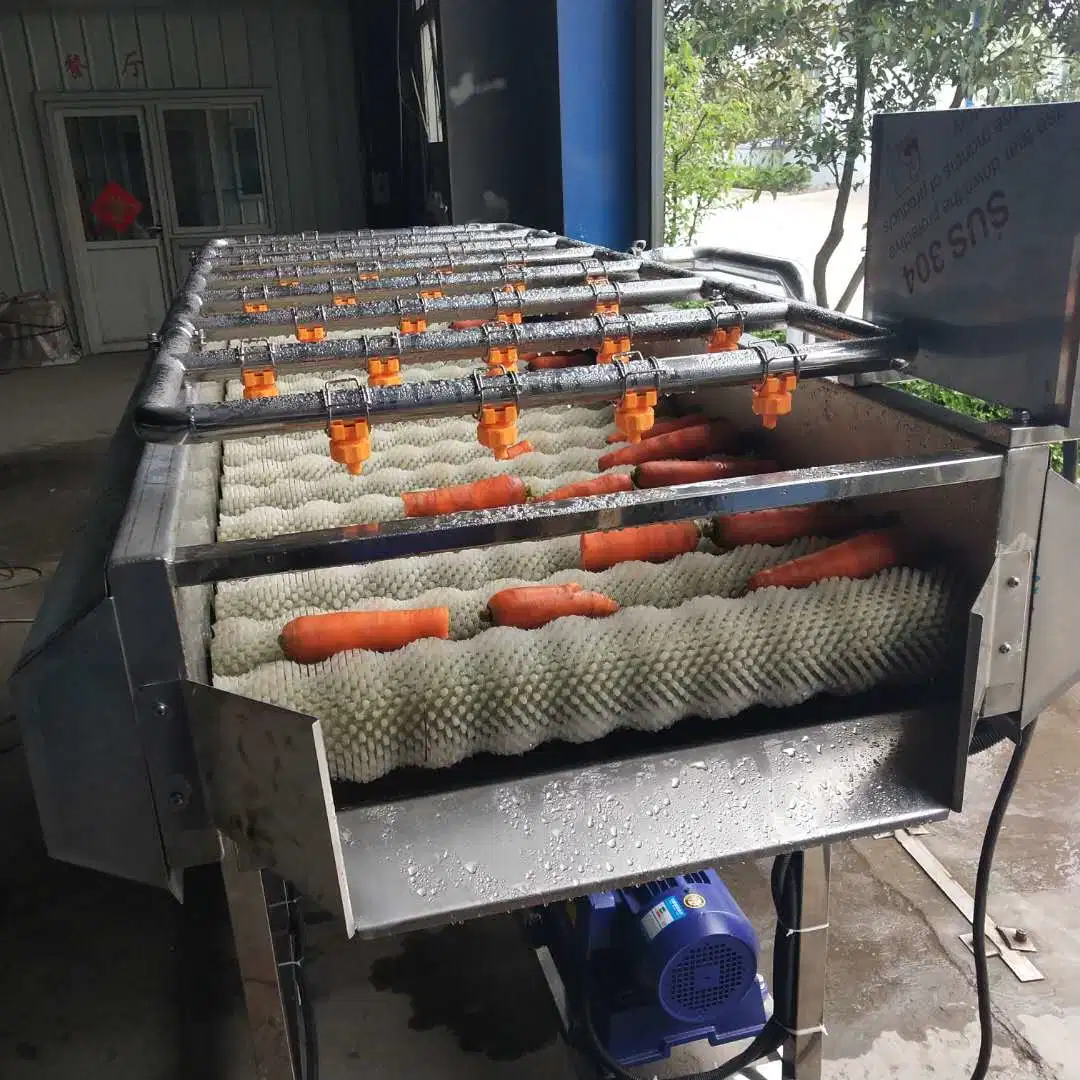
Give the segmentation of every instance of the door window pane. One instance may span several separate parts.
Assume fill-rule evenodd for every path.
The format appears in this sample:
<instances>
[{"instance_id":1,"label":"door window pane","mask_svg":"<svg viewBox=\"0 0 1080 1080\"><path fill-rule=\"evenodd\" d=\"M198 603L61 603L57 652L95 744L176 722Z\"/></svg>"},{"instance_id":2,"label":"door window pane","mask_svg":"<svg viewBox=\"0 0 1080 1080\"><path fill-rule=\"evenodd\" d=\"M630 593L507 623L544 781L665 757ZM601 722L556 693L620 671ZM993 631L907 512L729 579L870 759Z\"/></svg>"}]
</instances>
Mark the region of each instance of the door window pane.
<instances>
[{"instance_id":1,"label":"door window pane","mask_svg":"<svg viewBox=\"0 0 1080 1080\"><path fill-rule=\"evenodd\" d=\"M65 116L64 120L73 172L86 241L118 241L144 238L155 221L148 181L138 115Z\"/></svg>"},{"instance_id":2,"label":"door window pane","mask_svg":"<svg viewBox=\"0 0 1080 1080\"><path fill-rule=\"evenodd\" d=\"M206 110L201 109L167 109L163 112L177 224L182 228L213 227L220 225Z\"/></svg>"},{"instance_id":3,"label":"door window pane","mask_svg":"<svg viewBox=\"0 0 1080 1080\"><path fill-rule=\"evenodd\" d=\"M266 219L261 161L254 110L249 107L211 110L215 150L219 161L218 173L222 191L222 202L225 224L232 226L266 224Z\"/></svg>"},{"instance_id":4,"label":"door window pane","mask_svg":"<svg viewBox=\"0 0 1080 1080\"><path fill-rule=\"evenodd\" d=\"M181 228L207 228L262 225L267 223L258 131L254 108L246 106L175 109L165 109L165 123L177 222Z\"/></svg>"}]
</instances>

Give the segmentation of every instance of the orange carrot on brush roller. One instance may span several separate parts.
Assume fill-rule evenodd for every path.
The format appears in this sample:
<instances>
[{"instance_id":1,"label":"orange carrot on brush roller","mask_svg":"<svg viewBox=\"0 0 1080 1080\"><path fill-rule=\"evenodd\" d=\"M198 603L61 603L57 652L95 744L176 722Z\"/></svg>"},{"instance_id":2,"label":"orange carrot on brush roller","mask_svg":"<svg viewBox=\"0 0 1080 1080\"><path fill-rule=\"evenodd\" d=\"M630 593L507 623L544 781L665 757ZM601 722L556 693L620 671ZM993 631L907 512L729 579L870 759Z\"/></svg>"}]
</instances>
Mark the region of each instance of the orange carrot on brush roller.
<instances>
[{"instance_id":1,"label":"orange carrot on brush roller","mask_svg":"<svg viewBox=\"0 0 1080 1080\"><path fill-rule=\"evenodd\" d=\"M521 358L528 362L530 370L546 370L561 369L595 363L595 353L586 351L549 354L526 354Z\"/></svg>"},{"instance_id":2,"label":"orange carrot on brush roller","mask_svg":"<svg viewBox=\"0 0 1080 1080\"><path fill-rule=\"evenodd\" d=\"M661 562L696 549L701 536L697 524L692 521L662 523L583 534L580 539L580 562L583 569L591 571L601 571L623 562L632 561Z\"/></svg>"},{"instance_id":3,"label":"orange carrot on brush roller","mask_svg":"<svg viewBox=\"0 0 1080 1080\"><path fill-rule=\"evenodd\" d=\"M709 423L708 418L702 414L693 414L686 416L670 419L656 421L653 426L643 435L643 439L653 438L676 431ZM607 436L606 442L610 444L628 441L622 433L618 432Z\"/></svg>"},{"instance_id":4,"label":"orange carrot on brush roller","mask_svg":"<svg viewBox=\"0 0 1080 1080\"><path fill-rule=\"evenodd\" d=\"M523 629L536 629L564 616L606 617L620 610L618 603L602 593L584 590L577 582L555 585L541 585L510 588L496 593L488 600L488 612L493 623L500 626L511 626Z\"/></svg>"},{"instance_id":5,"label":"orange carrot on brush roller","mask_svg":"<svg viewBox=\"0 0 1080 1080\"><path fill-rule=\"evenodd\" d=\"M586 497L632 490L633 486L631 478L626 474L613 473L604 475L588 480L571 483L555 489L543 495L536 496L534 501L553 501L578 497Z\"/></svg>"},{"instance_id":6,"label":"orange carrot on brush roller","mask_svg":"<svg viewBox=\"0 0 1080 1080\"><path fill-rule=\"evenodd\" d=\"M599 458L597 470L602 471L618 465L635 465L648 461L666 459L696 459L729 450L734 446L737 436L734 428L728 422L720 420L709 423L702 423L650 438L608 453Z\"/></svg>"},{"instance_id":7,"label":"orange carrot on brush roller","mask_svg":"<svg viewBox=\"0 0 1080 1080\"><path fill-rule=\"evenodd\" d=\"M352 650L393 651L422 638L450 638L450 614L447 606L423 609L336 612L298 617L285 624L279 639L284 655L295 662L307 664L320 662L338 653Z\"/></svg>"},{"instance_id":8,"label":"orange carrot on brush roller","mask_svg":"<svg viewBox=\"0 0 1080 1080\"><path fill-rule=\"evenodd\" d=\"M718 546L732 548L748 544L782 545L800 538L831 533L843 528L845 522L850 523L850 517L836 504L823 503L740 513L718 516L711 525L711 537Z\"/></svg>"},{"instance_id":9,"label":"orange carrot on brush roller","mask_svg":"<svg viewBox=\"0 0 1080 1080\"><path fill-rule=\"evenodd\" d=\"M634 475L634 484L641 489L691 483L725 478L752 475L776 471L776 462L746 458L722 458L717 460L659 460L643 463L636 468Z\"/></svg>"},{"instance_id":10,"label":"orange carrot on brush roller","mask_svg":"<svg viewBox=\"0 0 1080 1080\"><path fill-rule=\"evenodd\" d=\"M897 565L902 557L902 548L895 534L888 529L860 534L821 550L760 571L752 576L748 584L748 591L771 587L803 588L816 582L834 578L847 578L856 579L870 577L882 570Z\"/></svg>"},{"instance_id":11,"label":"orange carrot on brush roller","mask_svg":"<svg viewBox=\"0 0 1080 1080\"><path fill-rule=\"evenodd\" d=\"M524 503L527 497L527 489L521 477L504 474L465 484L433 489L406 492L401 495L407 517L432 516L467 510L487 509Z\"/></svg>"}]
</instances>

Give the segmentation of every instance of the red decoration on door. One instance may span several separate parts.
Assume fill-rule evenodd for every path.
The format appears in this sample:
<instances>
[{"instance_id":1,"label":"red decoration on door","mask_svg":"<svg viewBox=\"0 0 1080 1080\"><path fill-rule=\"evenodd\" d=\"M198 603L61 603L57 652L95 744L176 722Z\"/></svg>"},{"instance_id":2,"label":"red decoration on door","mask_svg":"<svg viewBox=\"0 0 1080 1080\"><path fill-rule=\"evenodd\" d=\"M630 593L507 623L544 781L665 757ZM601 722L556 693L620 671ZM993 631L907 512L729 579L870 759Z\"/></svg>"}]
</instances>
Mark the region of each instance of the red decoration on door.
<instances>
[{"instance_id":1,"label":"red decoration on door","mask_svg":"<svg viewBox=\"0 0 1080 1080\"><path fill-rule=\"evenodd\" d=\"M85 62L79 53L71 53L66 56L64 63L65 69L72 78L81 78L85 70Z\"/></svg>"},{"instance_id":2,"label":"red decoration on door","mask_svg":"<svg viewBox=\"0 0 1080 1080\"><path fill-rule=\"evenodd\" d=\"M90 212L99 223L118 232L127 232L135 221L142 209L142 203L133 195L117 183L109 181L89 207Z\"/></svg>"}]
</instances>

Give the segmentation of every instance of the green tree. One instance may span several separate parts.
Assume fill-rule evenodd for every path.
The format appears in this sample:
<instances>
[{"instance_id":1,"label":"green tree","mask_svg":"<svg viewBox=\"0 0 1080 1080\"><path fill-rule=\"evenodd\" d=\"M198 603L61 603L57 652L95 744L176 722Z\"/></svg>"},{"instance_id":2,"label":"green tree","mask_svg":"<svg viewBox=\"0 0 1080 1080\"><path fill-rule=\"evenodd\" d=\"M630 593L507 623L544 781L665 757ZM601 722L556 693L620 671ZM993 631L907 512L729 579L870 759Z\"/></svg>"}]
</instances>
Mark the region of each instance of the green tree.
<instances>
[{"instance_id":1,"label":"green tree","mask_svg":"<svg viewBox=\"0 0 1080 1080\"><path fill-rule=\"evenodd\" d=\"M842 239L859 161L865 155L870 119L874 113L931 107L940 88L954 87L953 107L970 98L986 103L1067 97L1076 91L1080 48L1080 5L1074 0L805 0L668 0L668 32L689 41L711 73L740 66L754 74L750 84L775 93L791 87L790 98L798 102L798 114L786 121L792 154L804 164L832 172L837 188L831 224L814 262L814 287L818 303L828 303L825 272ZM849 300L861 278L861 267L840 299Z\"/></svg>"},{"instance_id":2,"label":"green tree","mask_svg":"<svg viewBox=\"0 0 1080 1080\"><path fill-rule=\"evenodd\" d=\"M705 58L693 49L689 38L667 45L665 53L664 166L664 238L666 243L692 242L704 214L723 203L729 195L736 174L733 162L734 149L750 132L749 112L745 104L721 91L717 84L707 77Z\"/></svg>"}]
</instances>

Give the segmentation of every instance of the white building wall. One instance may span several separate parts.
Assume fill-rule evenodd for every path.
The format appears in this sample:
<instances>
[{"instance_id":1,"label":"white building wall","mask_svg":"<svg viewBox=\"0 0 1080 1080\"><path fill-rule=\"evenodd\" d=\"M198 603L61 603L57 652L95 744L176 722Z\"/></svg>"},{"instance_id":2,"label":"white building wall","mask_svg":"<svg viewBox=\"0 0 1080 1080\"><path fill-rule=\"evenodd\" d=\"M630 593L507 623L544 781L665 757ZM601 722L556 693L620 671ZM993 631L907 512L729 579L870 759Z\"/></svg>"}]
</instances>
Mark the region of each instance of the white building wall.
<instances>
[{"instance_id":1,"label":"white building wall","mask_svg":"<svg viewBox=\"0 0 1080 1080\"><path fill-rule=\"evenodd\" d=\"M27 3L24 13L0 13L0 294L43 290L60 295L70 305L64 260L40 131L34 92L130 91L135 99L139 90L265 89L266 140L277 229L284 230L357 228L364 224L363 177L356 100L351 19L346 0L308 0L303 4L269 0L256 3L159 3L153 8L89 3L52 10Z\"/></svg>"}]
</instances>

